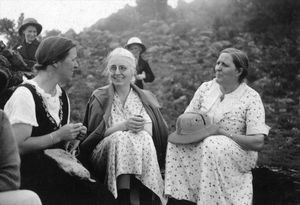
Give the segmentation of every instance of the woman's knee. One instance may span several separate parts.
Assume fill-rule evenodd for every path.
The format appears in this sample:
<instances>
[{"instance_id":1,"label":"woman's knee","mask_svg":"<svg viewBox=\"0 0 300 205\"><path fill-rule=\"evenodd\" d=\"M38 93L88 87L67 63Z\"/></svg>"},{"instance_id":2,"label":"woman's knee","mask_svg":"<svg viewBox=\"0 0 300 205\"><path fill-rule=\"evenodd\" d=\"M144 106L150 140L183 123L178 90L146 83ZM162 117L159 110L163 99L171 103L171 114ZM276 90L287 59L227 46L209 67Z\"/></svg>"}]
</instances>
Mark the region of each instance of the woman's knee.
<instances>
[{"instance_id":1,"label":"woman's knee","mask_svg":"<svg viewBox=\"0 0 300 205\"><path fill-rule=\"evenodd\" d=\"M24 196L24 200L22 204L23 205L40 205L42 204L40 199L38 195L34 192L29 190L21 190L19 191L23 193L20 193Z\"/></svg>"},{"instance_id":2,"label":"woman's knee","mask_svg":"<svg viewBox=\"0 0 300 205\"><path fill-rule=\"evenodd\" d=\"M3 201L7 205L40 205L42 204L40 199L38 195L34 192L29 190L14 190L16 191L12 191L2 192L0 194L0 203L1 205Z\"/></svg>"}]
</instances>

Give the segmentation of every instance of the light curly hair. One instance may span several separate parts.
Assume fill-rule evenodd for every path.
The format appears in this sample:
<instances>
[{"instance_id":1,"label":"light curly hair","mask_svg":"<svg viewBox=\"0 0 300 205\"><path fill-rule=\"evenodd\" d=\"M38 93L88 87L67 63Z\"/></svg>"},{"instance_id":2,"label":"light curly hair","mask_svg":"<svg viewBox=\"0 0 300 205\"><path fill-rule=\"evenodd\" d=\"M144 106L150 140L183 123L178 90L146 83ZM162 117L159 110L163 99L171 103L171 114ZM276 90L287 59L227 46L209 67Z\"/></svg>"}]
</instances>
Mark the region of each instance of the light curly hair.
<instances>
[{"instance_id":1,"label":"light curly hair","mask_svg":"<svg viewBox=\"0 0 300 205\"><path fill-rule=\"evenodd\" d=\"M133 77L132 76L131 82L133 82L135 81L135 77L136 71L137 61L133 54L129 51L128 50L121 47L117 47L119 48L116 48L108 54L108 55L105 60L105 69L104 73L108 76L110 83L111 81L111 72L109 72L109 69L111 65L112 60L117 57L120 57L124 59L124 63L126 62L128 68L131 72Z\"/></svg>"}]
</instances>

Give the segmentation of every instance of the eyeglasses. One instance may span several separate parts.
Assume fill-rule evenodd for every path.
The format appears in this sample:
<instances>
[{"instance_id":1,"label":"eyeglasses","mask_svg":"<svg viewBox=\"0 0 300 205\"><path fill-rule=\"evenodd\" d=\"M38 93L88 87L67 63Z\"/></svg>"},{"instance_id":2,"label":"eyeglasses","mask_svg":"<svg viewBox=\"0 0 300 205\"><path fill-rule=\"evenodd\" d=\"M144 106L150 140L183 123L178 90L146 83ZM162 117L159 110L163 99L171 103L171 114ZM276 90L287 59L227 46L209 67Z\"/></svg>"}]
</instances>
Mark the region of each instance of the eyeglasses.
<instances>
[{"instance_id":1,"label":"eyeglasses","mask_svg":"<svg viewBox=\"0 0 300 205\"><path fill-rule=\"evenodd\" d=\"M117 70L118 68L120 73L124 73L127 69L128 68L122 65L116 66L117 65L112 65L109 67L109 70L111 73L115 73Z\"/></svg>"}]
</instances>

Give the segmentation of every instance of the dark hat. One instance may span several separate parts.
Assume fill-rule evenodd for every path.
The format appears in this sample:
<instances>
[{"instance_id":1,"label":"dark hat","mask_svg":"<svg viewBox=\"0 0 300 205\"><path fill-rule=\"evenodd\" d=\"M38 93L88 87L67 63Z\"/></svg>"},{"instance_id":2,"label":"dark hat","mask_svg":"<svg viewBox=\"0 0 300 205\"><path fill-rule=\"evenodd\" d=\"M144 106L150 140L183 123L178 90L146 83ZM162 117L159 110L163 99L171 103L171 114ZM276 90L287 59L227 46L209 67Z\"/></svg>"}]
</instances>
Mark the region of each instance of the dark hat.
<instances>
[{"instance_id":1,"label":"dark hat","mask_svg":"<svg viewBox=\"0 0 300 205\"><path fill-rule=\"evenodd\" d=\"M144 44L142 42L138 37L134 37L130 38L125 46L126 49L128 49L131 45L136 44L140 46L141 46L142 50L141 53L145 52L146 48Z\"/></svg>"},{"instance_id":2,"label":"dark hat","mask_svg":"<svg viewBox=\"0 0 300 205\"><path fill-rule=\"evenodd\" d=\"M37 31L37 35L39 35L40 34L42 29L42 25L38 23L36 19L32 18L28 18L24 20L18 31L19 35L22 36L24 30L25 30L27 26L32 26L36 27Z\"/></svg>"},{"instance_id":3,"label":"dark hat","mask_svg":"<svg viewBox=\"0 0 300 205\"><path fill-rule=\"evenodd\" d=\"M56 36L52 36L45 39L40 43L36 51L35 56L37 62L36 68L38 69L37 67L45 67L45 66L53 64L63 59L64 58L66 53L72 48L76 46L71 40L63 37Z\"/></svg>"},{"instance_id":4,"label":"dark hat","mask_svg":"<svg viewBox=\"0 0 300 205\"><path fill-rule=\"evenodd\" d=\"M198 113L182 113L178 118L176 124L176 131L170 134L169 137L169 141L175 143L179 143L180 142L184 144L185 143L189 143L188 140L189 140L198 136L196 135L200 135L203 134L206 125L207 125L211 124L209 119L207 115Z\"/></svg>"}]
</instances>

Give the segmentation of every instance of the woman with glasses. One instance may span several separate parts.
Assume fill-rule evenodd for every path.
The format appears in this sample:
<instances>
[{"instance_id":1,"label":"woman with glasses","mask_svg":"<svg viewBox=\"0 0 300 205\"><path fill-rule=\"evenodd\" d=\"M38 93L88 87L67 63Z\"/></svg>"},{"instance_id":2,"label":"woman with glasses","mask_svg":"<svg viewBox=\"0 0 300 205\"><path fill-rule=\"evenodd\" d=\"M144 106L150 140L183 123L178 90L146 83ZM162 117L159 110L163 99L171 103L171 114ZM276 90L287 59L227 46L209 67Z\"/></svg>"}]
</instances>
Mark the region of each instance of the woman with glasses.
<instances>
[{"instance_id":1,"label":"woman with glasses","mask_svg":"<svg viewBox=\"0 0 300 205\"><path fill-rule=\"evenodd\" d=\"M88 103L84 123L87 127L87 137L81 145L81 152L88 154L93 170L98 178L104 178L109 190L118 200L118 204L139 204L139 198L135 188L131 186L134 178L136 179L153 192L160 200L164 205L166 202L163 193L164 187L159 165L163 163L166 146L167 136L167 127L159 110L159 105L153 94L148 91L142 90L133 84L135 73L136 61L132 53L125 49L121 48L116 48L107 56L107 65L106 70L110 81L109 85L99 88L93 92Z\"/></svg>"}]
</instances>

